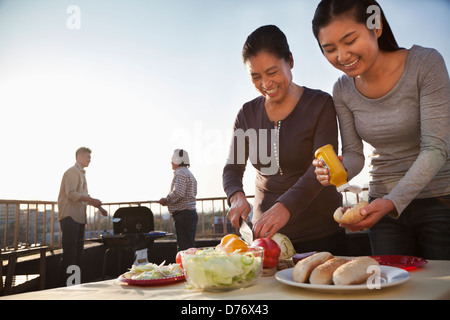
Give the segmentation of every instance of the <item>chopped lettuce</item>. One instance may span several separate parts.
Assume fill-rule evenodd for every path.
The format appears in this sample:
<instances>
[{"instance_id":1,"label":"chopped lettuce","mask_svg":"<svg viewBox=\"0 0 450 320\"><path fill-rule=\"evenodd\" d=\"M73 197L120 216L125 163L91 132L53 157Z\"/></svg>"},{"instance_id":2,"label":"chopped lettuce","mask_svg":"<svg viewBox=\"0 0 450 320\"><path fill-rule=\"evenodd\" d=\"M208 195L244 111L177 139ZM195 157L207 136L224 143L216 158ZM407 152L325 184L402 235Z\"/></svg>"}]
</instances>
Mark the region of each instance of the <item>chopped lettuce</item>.
<instances>
[{"instance_id":1,"label":"chopped lettuce","mask_svg":"<svg viewBox=\"0 0 450 320\"><path fill-rule=\"evenodd\" d=\"M256 256L251 252L243 252L245 253L236 252L228 254L223 251L212 248L200 250L193 254L186 255L182 257L182 261L186 276L188 282L194 287L202 289L219 289L239 287L246 284L250 284L261 274L262 262L262 258Z\"/></svg>"},{"instance_id":2,"label":"chopped lettuce","mask_svg":"<svg viewBox=\"0 0 450 320\"><path fill-rule=\"evenodd\" d=\"M149 263L144 265L133 265L129 271L124 274L124 277L135 280L146 280L159 279L161 278L178 276L182 275L183 271L178 264L174 264L164 265L165 261L159 265L153 263Z\"/></svg>"}]
</instances>

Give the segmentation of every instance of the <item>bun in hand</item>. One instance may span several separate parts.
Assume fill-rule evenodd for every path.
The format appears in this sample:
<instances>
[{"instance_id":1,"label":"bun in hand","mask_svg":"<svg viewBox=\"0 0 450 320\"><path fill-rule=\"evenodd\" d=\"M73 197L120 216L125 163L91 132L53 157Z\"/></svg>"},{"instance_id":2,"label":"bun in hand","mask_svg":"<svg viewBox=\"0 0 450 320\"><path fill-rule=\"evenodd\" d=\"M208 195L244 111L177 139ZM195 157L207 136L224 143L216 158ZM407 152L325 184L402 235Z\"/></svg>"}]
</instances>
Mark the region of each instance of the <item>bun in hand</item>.
<instances>
[{"instance_id":1,"label":"bun in hand","mask_svg":"<svg viewBox=\"0 0 450 320\"><path fill-rule=\"evenodd\" d=\"M354 206L355 207L345 209L341 207L336 210L333 216L334 220L338 223L345 224L354 224L359 222L363 220L365 217L360 213L361 209L369 205L370 204L366 201L362 201L358 203Z\"/></svg>"}]
</instances>

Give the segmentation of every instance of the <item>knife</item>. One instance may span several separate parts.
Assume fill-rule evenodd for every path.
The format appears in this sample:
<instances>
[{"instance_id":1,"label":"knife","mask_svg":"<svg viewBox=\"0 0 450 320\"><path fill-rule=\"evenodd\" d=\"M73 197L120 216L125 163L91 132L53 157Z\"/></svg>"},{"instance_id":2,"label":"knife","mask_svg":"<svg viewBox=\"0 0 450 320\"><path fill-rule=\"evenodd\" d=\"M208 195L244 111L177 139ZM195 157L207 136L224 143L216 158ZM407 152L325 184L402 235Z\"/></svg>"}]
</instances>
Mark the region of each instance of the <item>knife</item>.
<instances>
[{"instance_id":1,"label":"knife","mask_svg":"<svg viewBox=\"0 0 450 320\"><path fill-rule=\"evenodd\" d=\"M253 241L253 232L249 225L241 218L240 219L240 225L239 232L244 241L250 246Z\"/></svg>"}]
</instances>

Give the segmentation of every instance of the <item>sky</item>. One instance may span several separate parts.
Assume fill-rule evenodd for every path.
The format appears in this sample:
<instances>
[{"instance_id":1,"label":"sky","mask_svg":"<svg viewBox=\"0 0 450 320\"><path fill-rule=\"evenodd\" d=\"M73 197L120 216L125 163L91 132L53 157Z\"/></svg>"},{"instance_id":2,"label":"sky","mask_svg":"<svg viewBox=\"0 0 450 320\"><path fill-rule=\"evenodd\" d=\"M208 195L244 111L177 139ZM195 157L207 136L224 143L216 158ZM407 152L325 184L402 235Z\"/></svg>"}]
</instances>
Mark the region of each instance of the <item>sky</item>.
<instances>
[{"instance_id":1,"label":"sky","mask_svg":"<svg viewBox=\"0 0 450 320\"><path fill-rule=\"evenodd\" d=\"M168 193L173 175L169 160L175 148L185 148L190 154L192 171L198 180L198 197L224 196L221 177L228 150L234 118L242 105L258 95L241 60L242 45L249 34L262 25L275 24L286 34L294 59L294 83L330 93L334 83L341 74L325 60L311 31L311 22L318 0L281 0L277 2L262 0L173 0L169 1L135 0L0 0L0 199L39 200L56 201L63 172L75 163L75 150L84 145L92 149L92 162L86 170L90 194L105 202L157 200ZM413 44L436 48L450 65L450 44L448 39L450 8L449 0L379 0L400 45L409 49ZM254 169L249 165L244 178L245 191L252 195L254 188ZM368 182L367 168L351 182L362 186Z\"/></svg>"}]
</instances>

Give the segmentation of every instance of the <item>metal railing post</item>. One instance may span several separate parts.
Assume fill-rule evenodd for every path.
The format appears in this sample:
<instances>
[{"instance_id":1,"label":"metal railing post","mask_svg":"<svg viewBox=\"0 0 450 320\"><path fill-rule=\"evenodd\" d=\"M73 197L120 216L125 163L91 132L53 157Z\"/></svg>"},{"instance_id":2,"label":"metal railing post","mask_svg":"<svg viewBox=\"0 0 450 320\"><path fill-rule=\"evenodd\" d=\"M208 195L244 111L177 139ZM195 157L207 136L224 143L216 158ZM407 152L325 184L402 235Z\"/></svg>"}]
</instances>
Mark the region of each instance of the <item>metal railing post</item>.
<instances>
[{"instance_id":1,"label":"metal railing post","mask_svg":"<svg viewBox=\"0 0 450 320\"><path fill-rule=\"evenodd\" d=\"M55 208L55 204L52 204L51 207L51 219L50 236L50 247L53 248L54 246L54 222Z\"/></svg>"},{"instance_id":2,"label":"metal railing post","mask_svg":"<svg viewBox=\"0 0 450 320\"><path fill-rule=\"evenodd\" d=\"M20 205L16 204L15 216L15 220L14 237L14 250L17 250L18 248L18 240L19 222L19 215L20 209L19 211L19 206Z\"/></svg>"}]
</instances>

